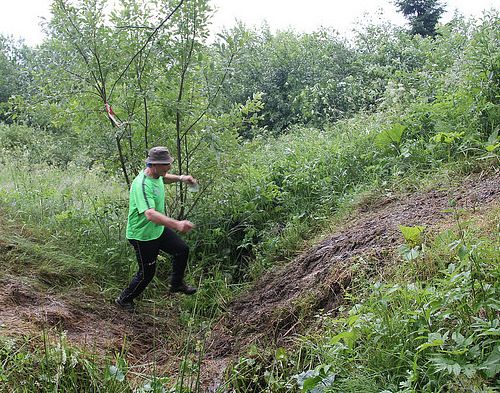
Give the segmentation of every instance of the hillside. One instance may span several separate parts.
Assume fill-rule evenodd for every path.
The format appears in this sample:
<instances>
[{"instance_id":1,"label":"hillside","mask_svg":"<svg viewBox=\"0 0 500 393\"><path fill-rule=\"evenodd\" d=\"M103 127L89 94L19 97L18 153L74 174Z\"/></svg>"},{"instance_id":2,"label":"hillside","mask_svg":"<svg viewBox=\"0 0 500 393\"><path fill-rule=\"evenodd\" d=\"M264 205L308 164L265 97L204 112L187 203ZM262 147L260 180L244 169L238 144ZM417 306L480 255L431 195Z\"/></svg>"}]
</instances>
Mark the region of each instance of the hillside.
<instances>
[{"instance_id":1,"label":"hillside","mask_svg":"<svg viewBox=\"0 0 500 393\"><path fill-rule=\"evenodd\" d=\"M368 275L381 275L385 268L396 260L393 256L396 247L404 242L397 226L425 225L429 234L453 224L453 215L448 209L451 199L470 216L480 216L494 207L498 207L500 192L500 172L472 174L457 184L443 184L426 190L400 195L382 195L360 204L331 235L283 267L269 272L243 294L232 302L223 316L213 327L210 333L202 372L205 390L214 390L226 366L253 343L258 346L273 345L289 346L292 338L310 325L312 316L320 310L335 311L343 301L343 294L349 290L355 270L351 268L354 264ZM67 342L71 345L99 355L118 353L125 354L129 365L136 365L138 370L146 371L152 367L158 372L175 373L179 366L181 348L176 348L172 339L181 328L178 311L174 309L158 309L154 303L141 307L134 315L115 309L110 296L75 286L61 293L53 284L57 277L45 276L31 267L37 258L51 258L51 253L43 252L43 241L37 239L23 227L1 217L0 258L7 269L2 272L0 280L4 289L0 294L0 335L4 336L29 338L30 346L41 345L44 332L57 342L58 332L64 332Z\"/></svg>"},{"instance_id":2,"label":"hillside","mask_svg":"<svg viewBox=\"0 0 500 393\"><path fill-rule=\"evenodd\" d=\"M454 217L449 208L451 200L457 202L456 208L465 210L468 215L479 215L499 205L500 187L500 172L487 175L483 173L471 175L460 184L450 185L443 184L431 189L410 194L382 196L361 206L349 216L338 230L285 266L266 275L248 291L232 303L227 313L213 329L208 356L218 364L223 364L253 343L261 347L268 345L285 345L292 340L295 334L299 334L311 324L311 317L320 310L335 312L342 303L344 293L349 291L353 275L359 273L359 260L364 273L375 276L382 274L387 265L396 259L390 256L396 251L396 247L405 242L398 225L410 226L423 225L431 233L453 225Z\"/></svg>"},{"instance_id":3,"label":"hillside","mask_svg":"<svg viewBox=\"0 0 500 393\"><path fill-rule=\"evenodd\" d=\"M364 266L375 274L384 268L384 262L392 260L389 256L404 240L397 226L402 225L409 226L424 225L431 232L450 225L454 216L449 210L449 202L455 199L458 208L467 210L472 214L481 214L482 209L490 209L492 204L497 204L500 193L500 172L490 176L474 175L466 179L462 184L450 187L444 186L407 195L382 196L357 210L347 219L339 230L282 268L266 275L245 294L233 302L226 315L215 329L211 352L214 356L218 356L238 353L239 349L251 343L264 344L269 338L281 345L290 334L300 331L300 302L307 295L311 312L321 309L327 311L335 309L342 300L342 293L349 288L352 272L349 268L354 258L362 256L372 264Z\"/></svg>"},{"instance_id":4,"label":"hillside","mask_svg":"<svg viewBox=\"0 0 500 393\"><path fill-rule=\"evenodd\" d=\"M54 392L153 393L337 393L496 392L500 373L500 170L500 47L499 10L493 7L474 17L455 13L447 23L439 20L445 2L435 10L436 0L391 2L408 18L409 26L395 25L381 15L364 16L348 35L322 26L307 32L239 24L210 38L214 12L212 1L154 0L133 1L53 0L44 41L35 48L0 33L0 285L0 391L11 393ZM146 174L164 178L165 194L155 188L155 220L181 232L189 248L185 282L198 288L195 297L169 293L176 258L161 252L151 281L137 299L137 307L132 314L117 308L114 300L137 271L137 256L126 237L133 179L143 171L147 161ZM147 159L153 146L168 149L169 162ZM422 6L415 20L401 4Z\"/></svg>"}]
</instances>

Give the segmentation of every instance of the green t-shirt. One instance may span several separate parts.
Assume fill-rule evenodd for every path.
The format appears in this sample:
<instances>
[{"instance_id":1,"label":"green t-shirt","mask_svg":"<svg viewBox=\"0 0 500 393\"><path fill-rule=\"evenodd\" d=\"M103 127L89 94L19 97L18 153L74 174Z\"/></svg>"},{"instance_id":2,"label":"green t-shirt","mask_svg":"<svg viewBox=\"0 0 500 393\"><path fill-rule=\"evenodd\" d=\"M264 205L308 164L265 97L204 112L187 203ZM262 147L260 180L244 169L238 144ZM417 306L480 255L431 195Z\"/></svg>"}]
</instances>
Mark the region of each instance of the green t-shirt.
<instances>
[{"instance_id":1,"label":"green t-shirt","mask_svg":"<svg viewBox=\"0 0 500 393\"><path fill-rule=\"evenodd\" d=\"M133 180L130 191L129 208L126 235L127 239L131 239L144 241L157 239L163 233L164 227L148 220L143 212L152 208L159 212L165 214L165 195L163 177L155 178L147 177L143 171Z\"/></svg>"}]
</instances>

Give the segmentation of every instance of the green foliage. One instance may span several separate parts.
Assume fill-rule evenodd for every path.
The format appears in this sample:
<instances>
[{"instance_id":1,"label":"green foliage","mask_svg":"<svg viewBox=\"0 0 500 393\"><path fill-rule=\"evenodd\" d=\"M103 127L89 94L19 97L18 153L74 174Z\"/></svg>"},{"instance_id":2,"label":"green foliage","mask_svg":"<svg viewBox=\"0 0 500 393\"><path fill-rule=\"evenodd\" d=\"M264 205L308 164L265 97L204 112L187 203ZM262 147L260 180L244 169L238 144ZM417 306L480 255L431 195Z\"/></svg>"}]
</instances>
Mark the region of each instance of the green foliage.
<instances>
[{"instance_id":1,"label":"green foliage","mask_svg":"<svg viewBox=\"0 0 500 393\"><path fill-rule=\"evenodd\" d=\"M210 9L206 0L182 2L168 0L146 2L143 7L132 1L122 2L113 8L108 1L81 0L76 2L57 0L52 5L52 17L48 25L49 37L36 52L34 62L37 66L26 69L33 80L31 94L12 103L12 110L19 120L46 128L56 128L76 134L94 160L105 164L107 169L114 172L121 171L128 183L143 163L144 153L154 145L169 145L176 155L179 172L185 171L199 147L204 147L203 119L215 98L207 83L218 83L202 73L205 67L202 42L207 36L207 21ZM104 110L107 103L112 106L121 127L113 127ZM179 215L183 214L186 190L181 187Z\"/></svg>"},{"instance_id":2,"label":"green foliage","mask_svg":"<svg viewBox=\"0 0 500 393\"><path fill-rule=\"evenodd\" d=\"M299 123L310 125L319 125L325 122L347 117L362 108L363 103L358 84L350 74L356 72L353 65L354 59L348 44L332 31L323 30L310 34L298 34L293 31L284 31L273 34L266 27L260 32L239 25L231 34L247 36L247 41L233 65L233 69L223 86L224 107L230 107L234 102L243 103L256 93L262 92L264 106L259 123L261 127L276 135L286 132L293 125Z\"/></svg>"},{"instance_id":3,"label":"green foliage","mask_svg":"<svg viewBox=\"0 0 500 393\"><path fill-rule=\"evenodd\" d=\"M77 391L83 388L87 391L100 392L128 392L132 391L122 376L123 367L127 363L120 357L105 360L108 364L112 362L117 365L109 365L107 372L97 364L95 355L83 352L68 345L65 334L60 335L56 343L50 343L48 336L44 334L39 343L17 340L6 337L0 337L1 346L0 353L0 379L3 388L11 392ZM33 346L34 350L30 350L29 346Z\"/></svg>"},{"instance_id":4,"label":"green foliage","mask_svg":"<svg viewBox=\"0 0 500 393\"><path fill-rule=\"evenodd\" d=\"M28 341L16 340L11 338L0 336L0 380L3 389L12 393L59 391L71 392L75 391L111 393L140 392L162 393L167 391L174 392L180 392L183 390L168 389L172 382L171 378L154 376L149 377L136 375L125 359L124 354L117 354L113 357L98 358L95 354L87 353L69 345L65 333L59 334L54 343L45 332L41 338L36 337Z\"/></svg>"},{"instance_id":5,"label":"green foliage","mask_svg":"<svg viewBox=\"0 0 500 393\"><path fill-rule=\"evenodd\" d=\"M8 158L13 157L16 161L21 162L34 164L47 164L60 167L64 167L72 162L85 166L92 162L92 158L87 156L84 149L80 150L80 143L74 135L57 132L55 130L51 132L38 127L31 127L13 124L9 126L0 123L0 148L4 153L2 158L0 158L0 162Z\"/></svg>"},{"instance_id":6,"label":"green foliage","mask_svg":"<svg viewBox=\"0 0 500 393\"><path fill-rule=\"evenodd\" d=\"M187 193L183 186L167 186L167 210L171 217L186 217L198 225L186 238L192 249L189 274L202 283L197 297L183 300L181 320L191 328L216 317L235 293L266 270L293 257L307 241L329 225L332 216L357 190L412 186L446 166L453 167L498 164L499 94L499 43L498 14L492 11L477 22L458 17L443 27L435 38L412 36L390 25L361 26L350 43L328 30L311 33L252 31L242 26L221 35L214 45L205 45L210 10L207 1L188 1L162 26L165 10L173 10L179 1L151 1L146 8L133 1L124 1L107 16L104 1L84 0L73 2L57 0L49 27L49 39L21 62L24 79L21 88L6 78L10 99L4 113L18 124L0 125L0 207L6 218L26 225L48 244L15 241L23 266L40 259L35 271L61 289L83 280L113 291L130 277L136 262L124 237L127 208L127 190L117 179L119 171L131 174L141 169L147 146L168 145L177 158L174 172L190 173L200 180L200 193ZM401 247L404 267L418 276L430 261L437 261L429 272L442 271L429 282L379 283L372 287L346 317L326 318L325 340L305 341L297 357L282 349L243 357L228 378L236 391L432 391L488 388L498 371L498 336L497 269L489 262L496 253L488 245L448 233L439 237L442 244L428 245L420 227L400 227L406 243ZM65 366L60 377L70 384L90 380L97 391L103 383L127 391L127 363L117 360L94 374L95 362L74 374ZM9 352L4 356L13 385L28 374L29 351ZM183 360L182 375L196 380L199 365L187 355L199 340L191 340ZM124 126L112 128L102 107L109 100ZM148 296L160 299L169 270L161 272ZM161 391L164 380L155 377L139 389ZM0 62L0 70L9 70L13 63L4 45ZM52 364L46 378L52 378L56 363ZM432 252L441 246L441 261ZM177 388L187 390L180 379Z\"/></svg>"},{"instance_id":7,"label":"green foliage","mask_svg":"<svg viewBox=\"0 0 500 393\"><path fill-rule=\"evenodd\" d=\"M400 224L399 228L403 235L406 242L407 243L399 247L399 250L401 254L406 261L414 260L421 256L421 254L424 250L423 243L423 239L422 235L425 230L425 226L415 226L411 227L407 226L401 226Z\"/></svg>"},{"instance_id":8,"label":"green foliage","mask_svg":"<svg viewBox=\"0 0 500 393\"><path fill-rule=\"evenodd\" d=\"M0 120L3 121L9 120L8 108L7 101L13 96L20 95L26 93L27 83L25 72L23 72L31 56L31 50L21 42L15 41L14 39L0 35Z\"/></svg>"},{"instance_id":9,"label":"green foliage","mask_svg":"<svg viewBox=\"0 0 500 393\"><path fill-rule=\"evenodd\" d=\"M212 185L213 191L193 212L193 221L206 224L192 234L196 244L203 244L204 258L215 257L219 268L226 269L227 273L237 281L249 279L249 275L259 274L260 266L256 265L253 273L249 262L260 256L282 255L295 249L298 241L312 235L335 210L340 197L363 180L369 158L358 153L358 149L370 150L370 137L354 138L349 128L355 126L356 122L350 122L328 132L322 132L312 129L298 129L276 140L269 138L257 138L233 151L220 155L221 175Z\"/></svg>"},{"instance_id":10,"label":"green foliage","mask_svg":"<svg viewBox=\"0 0 500 393\"><path fill-rule=\"evenodd\" d=\"M331 387L334 382L335 378L335 374L330 373L331 365L327 365L321 364L313 370L309 370L299 374L296 376L298 385L301 391L302 392L321 393L330 387Z\"/></svg>"},{"instance_id":11,"label":"green foliage","mask_svg":"<svg viewBox=\"0 0 500 393\"><path fill-rule=\"evenodd\" d=\"M404 236L405 240L408 244L409 245L413 247L419 245L423 244L422 234L425 230L425 226L416 226L412 227L406 226L401 226L400 224L399 228Z\"/></svg>"},{"instance_id":12,"label":"green foliage","mask_svg":"<svg viewBox=\"0 0 500 393\"><path fill-rule=\"evenodd\" d=\"M375 139L375 143L379 148L392 147L398 150L398 148L402 138L402 136L406 127L400 124L396 124L389 129L384 130L377 135Z\"/></svg>"}]
</instances>

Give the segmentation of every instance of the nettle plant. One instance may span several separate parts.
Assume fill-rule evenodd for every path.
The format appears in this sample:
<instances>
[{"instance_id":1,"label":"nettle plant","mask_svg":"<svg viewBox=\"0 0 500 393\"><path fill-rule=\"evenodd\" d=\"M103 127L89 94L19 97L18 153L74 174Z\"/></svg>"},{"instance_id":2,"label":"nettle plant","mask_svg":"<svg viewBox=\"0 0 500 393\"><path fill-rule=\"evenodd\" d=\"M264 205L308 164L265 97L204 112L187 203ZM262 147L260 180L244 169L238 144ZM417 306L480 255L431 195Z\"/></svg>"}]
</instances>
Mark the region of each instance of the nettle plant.
<instances>
[{"instance_id":1,"label":"nettle plant","mask_svg":"<svg viewBox=\"0 0 500 393\"><path fill-rule=\"evenodd\" d=\"M426 228L425 226L404 226L400 225L399 228L403 235L406 243L399 247L399 251L404 260L409 261L416 259L424 253L425 246L424 243L424 232Z\"/></svg>"},{"instance_id":2,"label":"nettle plant","mask_svg":"<svg viewBox=\"0 0 500 393\"><path fill-rule=\"evenodd\" d=\"M495 255L495 247L482 242L469 240L463 223L458 220L458 235L449 231L438 236L435 242L427 247L428 258L438 259L436 254L442 246L447 255L448 265L430 282L410 282L406 284L380 283L374 284L368 297L350 310L347 316L332 320L330 327L332 333L321 344L320 365L313 368L319 372L310 375L321 389L316 391L345 391L346 386L353 386L353 380L359 380L369 375L370 385L388 392L440 391L445 387L453 391L470 391L474 389L484 389L491 385L500 371L500 345L498 341L500 330L498 291L498 259ZM423 227L401 227L408 244L403 258L411 262L421 250ZM332 365L327 371L320 374L325 365ZM324 385L325 380L331 382L327 390ZM308 391L314 391L308 383ZM337 375L332 382L331 374Z\"/></svg>"}]
</instances>

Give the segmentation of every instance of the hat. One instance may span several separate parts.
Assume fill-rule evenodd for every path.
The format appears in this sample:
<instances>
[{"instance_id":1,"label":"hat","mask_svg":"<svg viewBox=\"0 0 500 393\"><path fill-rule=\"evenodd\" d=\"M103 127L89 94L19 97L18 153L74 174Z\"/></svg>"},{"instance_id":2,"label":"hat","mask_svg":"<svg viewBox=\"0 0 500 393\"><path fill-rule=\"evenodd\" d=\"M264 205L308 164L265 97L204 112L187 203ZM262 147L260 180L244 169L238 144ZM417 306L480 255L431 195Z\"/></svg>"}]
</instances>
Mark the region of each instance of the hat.
<instances>
[{"instance_id":1,"label":"hat","mask_svg":"<svg viewBox=\"0 0 500 393\"><path fill-rule=\"evenodd\" d=\"M149 164L171 164L174 160L170 155L170 154L167 148L165 147L157 146L159 147L154 147L149 150L147 160L146 158L146 163Z\"/></svg>"}]
</instances>

